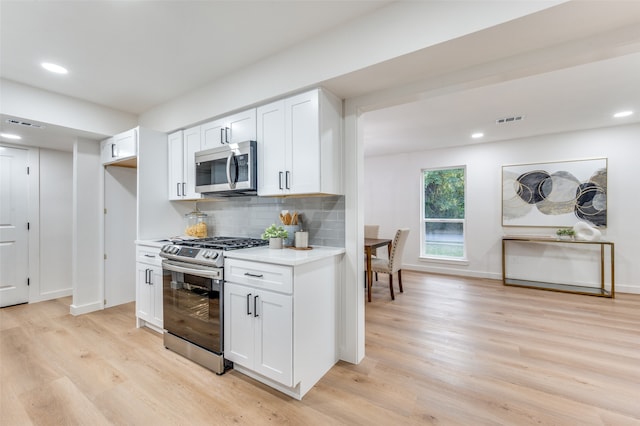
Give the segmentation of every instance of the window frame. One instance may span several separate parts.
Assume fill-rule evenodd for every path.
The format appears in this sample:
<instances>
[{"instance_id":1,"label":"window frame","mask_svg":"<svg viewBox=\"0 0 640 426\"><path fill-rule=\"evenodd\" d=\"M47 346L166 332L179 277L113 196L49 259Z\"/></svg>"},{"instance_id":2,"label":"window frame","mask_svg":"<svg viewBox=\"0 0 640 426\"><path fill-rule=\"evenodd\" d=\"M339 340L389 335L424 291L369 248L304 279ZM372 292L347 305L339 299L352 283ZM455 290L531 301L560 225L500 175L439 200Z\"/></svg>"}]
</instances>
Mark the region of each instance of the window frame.
<instances>
[{"instance_id":1,"label":"window frame","mask_svg":"<svg viewBox=\"0 0 640 426\"><path fill-rule=\"evenodd\" d=\"M467 165L452 165L454 166L432 167L422 168L420 172L420 224L419 226L420 232L419 260L433 261L447 263L468 263L467 252L467 197ZM424 173L429 172L443 170L452 170L455 169L463 169L464 203L464 217L461 219L449 219L439 218L433 219L429 218L425 218L425 196ZM439 256L429 255L425 254L426 237L425 232L427 223L462 223L462 234L463 252L462 257Z\"/></svg>"}]
</instances>

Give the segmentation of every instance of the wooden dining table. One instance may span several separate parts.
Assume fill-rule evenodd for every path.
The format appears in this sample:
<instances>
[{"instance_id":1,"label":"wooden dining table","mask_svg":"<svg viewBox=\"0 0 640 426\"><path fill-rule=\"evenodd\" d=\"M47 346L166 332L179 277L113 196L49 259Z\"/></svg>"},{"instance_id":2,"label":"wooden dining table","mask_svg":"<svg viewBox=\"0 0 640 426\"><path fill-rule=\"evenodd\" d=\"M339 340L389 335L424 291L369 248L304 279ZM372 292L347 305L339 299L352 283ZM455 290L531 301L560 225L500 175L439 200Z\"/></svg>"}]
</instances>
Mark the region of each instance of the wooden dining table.
<instances>
[{"instance_id":1,"label":"wooden dining table","mask_svg":"<svg viewBox=\"0 0 640 426\"><path fill-rule=\"evenodd\" d=\"M392 245L392 239L365 238L364 245L365 250L366 266L366 270L368 298L368 302L371 302L371 289L373 277L373 273L371 265L372 255L374 251L378 248L386 246L388 247L388 254L390 257Z\"/></svg>"}]
</instances>

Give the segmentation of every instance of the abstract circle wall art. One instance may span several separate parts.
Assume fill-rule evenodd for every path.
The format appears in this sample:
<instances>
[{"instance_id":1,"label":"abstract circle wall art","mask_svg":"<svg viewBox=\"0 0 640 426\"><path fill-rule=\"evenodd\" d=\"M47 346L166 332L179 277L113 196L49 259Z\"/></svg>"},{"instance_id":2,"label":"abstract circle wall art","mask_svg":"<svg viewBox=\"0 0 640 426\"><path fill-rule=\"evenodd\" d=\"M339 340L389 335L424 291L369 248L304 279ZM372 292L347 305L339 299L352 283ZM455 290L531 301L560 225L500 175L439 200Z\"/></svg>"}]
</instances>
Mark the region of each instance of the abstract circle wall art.
<instances>
[{"instance_id":1,"label":"abstract circle wall art","mask_svg":"<svg viewBox=\"0 0 640 426\"><path fill-rule=\"evenodd\" d=\"M579 220L599 228L605 228L607 224L607 158L515 165L502 166L502 226L562 227L572 226Z\"/></svg>"}]
</instances>

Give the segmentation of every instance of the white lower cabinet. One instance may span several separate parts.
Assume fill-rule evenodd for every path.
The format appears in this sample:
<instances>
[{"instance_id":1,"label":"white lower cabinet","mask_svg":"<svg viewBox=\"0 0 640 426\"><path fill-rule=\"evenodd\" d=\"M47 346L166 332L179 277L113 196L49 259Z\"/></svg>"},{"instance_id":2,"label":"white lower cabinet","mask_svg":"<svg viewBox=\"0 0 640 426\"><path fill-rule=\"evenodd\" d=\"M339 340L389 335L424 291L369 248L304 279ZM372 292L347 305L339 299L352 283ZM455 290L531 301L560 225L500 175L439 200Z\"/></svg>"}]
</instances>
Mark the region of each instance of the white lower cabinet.
<instances>
[{"instance_id":1,"label":"white lower cabinet","mask_svg":"<svg viewBox=\"0 0 640 426\"><path fill-rule=\"evenodd\" d=\"M336 291L338 278L336 257L329 257L300 265L293 266L226 257L225 261L224 320L224 354L227 359L234 362L234 369L297 399L301 399L337 361L336 328Z\"/></svg>"},{"instance_id":2,"label":"white lower cabinet","mask_svg":"<svg viewBox=\"0 0 640 426\"><path fill-rule=\"evenodd\" d=\"M138 245L137 249L136 278L136 317L137 327L147 326L156 331L162 333L163 325L163 300L162 296L163 276L159 248L155 247Z\"/></svg>"},{"instance_id":3,"label":"white lower cabinet","mask_svg":"<svg viewBox=\"0 0 640 426\"><path fill-rule=\"evenodd\" d=\"M238 365L242 365L286 386L292 386L292 296L257 289L249 286L227 283L225 289L225 336L230 336L225 345L225 357Z\"/></svg>"}]
</instances>

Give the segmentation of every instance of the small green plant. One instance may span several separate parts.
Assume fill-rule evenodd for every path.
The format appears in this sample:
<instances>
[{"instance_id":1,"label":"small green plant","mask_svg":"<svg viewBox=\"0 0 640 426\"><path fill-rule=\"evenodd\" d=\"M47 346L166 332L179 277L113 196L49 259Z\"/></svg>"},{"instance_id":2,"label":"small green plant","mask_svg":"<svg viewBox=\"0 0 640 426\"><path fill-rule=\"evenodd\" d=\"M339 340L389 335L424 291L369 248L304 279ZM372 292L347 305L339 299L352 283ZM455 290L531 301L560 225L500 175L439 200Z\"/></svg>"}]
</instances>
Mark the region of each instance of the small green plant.
<instances>
[{"instance_id":1,"label":"small green plant","mask_svg":"<svg viewBox=\"0 0 640 426\"><path fill-rule=\"evenodd\" d=\"M283 226L277 226L274 224L266 228L264 232L261 236L262 239L266 240L272 238L286 238L288 237L288 233L286 229L285 230Z\"/></svg>"},{"instance_id":2,"label":"small green plant","mask_svg":"<svg viewBox=\"0 0 640 426\"><path fill-rule=\"evenodd\" d=\"M556 231L556 235L559 236L567 236L571 237L575 236L575 231L571 228L561 228Z\"/></svg>"}]
</instances>

